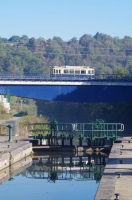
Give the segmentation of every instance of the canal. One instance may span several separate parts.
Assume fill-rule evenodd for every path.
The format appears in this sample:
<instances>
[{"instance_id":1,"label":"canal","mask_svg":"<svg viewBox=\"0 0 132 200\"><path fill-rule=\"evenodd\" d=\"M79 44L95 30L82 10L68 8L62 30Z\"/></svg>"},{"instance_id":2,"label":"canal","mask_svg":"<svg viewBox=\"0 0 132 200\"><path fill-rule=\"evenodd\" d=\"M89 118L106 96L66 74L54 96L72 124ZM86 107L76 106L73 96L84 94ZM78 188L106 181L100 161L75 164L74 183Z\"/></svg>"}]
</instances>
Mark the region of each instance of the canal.
<instances>
[{"instance_id":1,"label":"canal","mask_svg":"<svg viewBox=\"0 0 132 200\"><path fill-rule=\"evenodd\" d=\"M77 154L73 153L50 153L46 152L48 153L35 154L33 158L29 157L25 159L11 167L5 169L0 172L0 195L2 200L9 200L20 199L18 200L28 199L37 200L35 199L58 200L65 200L69 199L84 200L86 199L93 200L95 196L108 156L108 153L98 153L94 154L82 153L82 152Z\"/></svg>"}]
</instances>

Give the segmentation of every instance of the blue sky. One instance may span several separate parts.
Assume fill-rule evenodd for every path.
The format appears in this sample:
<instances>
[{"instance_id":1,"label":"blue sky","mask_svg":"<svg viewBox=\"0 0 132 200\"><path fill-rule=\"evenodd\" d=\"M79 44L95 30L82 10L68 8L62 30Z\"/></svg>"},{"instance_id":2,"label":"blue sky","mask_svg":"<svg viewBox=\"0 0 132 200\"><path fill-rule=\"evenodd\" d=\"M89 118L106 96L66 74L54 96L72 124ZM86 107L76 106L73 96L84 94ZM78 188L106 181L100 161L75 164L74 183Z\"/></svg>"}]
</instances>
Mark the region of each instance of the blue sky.
<instances>
[{"instance_id":1,"label":"blue sky","mask_svg":"<svg viewBox=\"0 0 132 200\"><path fill-rule=\"evenodd\" d=\"M132 37L132 10L132 0L0 0L0 9L1 7L0 16L0 37L9 38L14 35L23 36L21 35L26 35L30 38L33 37L37 38L42 37L46 39L51 38L58 36L62 38L63 40L68 41L72 38L76 36L78 40L82 35L87 34L95 35L97 32L107 34L113 37L117 36L121 38L127 35Z\"/></svg>"}]
</instances>

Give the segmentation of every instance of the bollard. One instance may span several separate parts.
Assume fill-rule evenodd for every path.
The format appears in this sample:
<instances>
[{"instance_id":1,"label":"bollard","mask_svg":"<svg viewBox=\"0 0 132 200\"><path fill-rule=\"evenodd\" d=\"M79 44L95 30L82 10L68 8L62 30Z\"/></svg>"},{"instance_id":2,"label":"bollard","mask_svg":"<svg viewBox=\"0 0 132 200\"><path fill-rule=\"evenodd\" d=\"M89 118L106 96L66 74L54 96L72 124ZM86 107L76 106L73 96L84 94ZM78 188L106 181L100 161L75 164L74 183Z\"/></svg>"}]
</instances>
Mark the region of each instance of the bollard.
<instances>
[{"instance_id":1,"label":"bollard","mask_svg":"<svg viewBox=\"0 0 132 200\"><path fill-rule=\"evenodd\" d=\"M10 146L11 145L7 145L9 149Z\"/></svg>"},{"instance_id":2,"label":"bollard","mask_svg":"<svg viewBox=\"0 0 132 200\"><path fill-rule=\"evenodd\" d=\"M129 143L131 143L130 139L128 142Z\"/></svg>"},{"instance_id":3,"label":"bollard","mask_svg":"<svg viewBox=\"0 0 132 200\"><path fill-rule=\"evenodd\" d=\"M121 178L122 177L122 173L119 173L117 177L117 178Z\"/></svg>"},{"instance_id":4,"label":"bollard","mask_svg":"<svg viewBox=\"0 0 132 200\"><path fill-rule=\"evenodd\" d=\"M123 160L119 160L119 164L122 164Z\"/></svg>"},{"instance_id":5,"label":"bollard","mask_svg":"<svg viewBox=\"0 0 132 200\"><path fill-rule=\"evenodd\" d=\"M121 194L117 193L115 194L116 198L115 200L119 200L120 199L120 195Z\"/></svg>"},{"instance_id":6,"label":"bollard","mask_svg":"<svg viewBox=\"0 0 132 200\"><path fill-rule=\"evenodd\" d=\"M121 145L122 149L124 146L125 145Z\"/></svg>"},{"instance_id":7,"label":"bollard","mask_svg":"<svg viewBox=\"0 0 132 200\"><path fill-rule=\"evenodd\" d=\"M6 127L10 128L9 129L9 140L7 141L12 142L12 131L13 125L7 125Z\"/></svg>"},{"instance_id":8,"label":"bollard","mask_svg":"<svg viewBox=\"0 0 132 200\"><path fill-rule=\"evenodd\" d=\"M122 152L120 152L120 155L122 155Z\"/></svg>"}]
</instances>

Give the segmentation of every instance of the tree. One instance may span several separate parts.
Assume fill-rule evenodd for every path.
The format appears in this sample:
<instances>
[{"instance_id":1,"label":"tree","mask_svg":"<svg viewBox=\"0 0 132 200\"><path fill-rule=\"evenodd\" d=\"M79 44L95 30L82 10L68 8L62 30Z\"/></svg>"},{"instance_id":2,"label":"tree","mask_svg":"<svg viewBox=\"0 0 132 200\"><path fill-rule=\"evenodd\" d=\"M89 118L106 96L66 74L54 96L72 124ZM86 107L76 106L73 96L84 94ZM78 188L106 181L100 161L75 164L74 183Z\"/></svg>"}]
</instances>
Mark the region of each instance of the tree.
<instances>
[{"instance_id":1,"label":"tree","mask_svg":"<svg viewBox=\"0 0 132 200\"><path fill-rule=\"evenodd\" d=\"M29 41L29 39L27 35L22 35L21 40L27 42Z\"/></svg>"},{"instance_id":2,"label":"tree","mask_svg":"<svg viewBox=\"0 0 132 200\"><path fill-rule=\"evenodd\" d=\"M20 37L18 36L12 36L11 39L10 37L8 41L15 42L20 42Z\"/></svg>"},{"instance_id":3,"label":"tree","mask_svg":"<svg viewBox=\"0 0 132 200\"><path fill-rule=\"evenodd\" d=\"M122 67L118 69L116 69L113 73L113 75L116 75L118 77L126 76L130 76L130 74L128 70L126 68Z\"/></svg>"}]
</instances>

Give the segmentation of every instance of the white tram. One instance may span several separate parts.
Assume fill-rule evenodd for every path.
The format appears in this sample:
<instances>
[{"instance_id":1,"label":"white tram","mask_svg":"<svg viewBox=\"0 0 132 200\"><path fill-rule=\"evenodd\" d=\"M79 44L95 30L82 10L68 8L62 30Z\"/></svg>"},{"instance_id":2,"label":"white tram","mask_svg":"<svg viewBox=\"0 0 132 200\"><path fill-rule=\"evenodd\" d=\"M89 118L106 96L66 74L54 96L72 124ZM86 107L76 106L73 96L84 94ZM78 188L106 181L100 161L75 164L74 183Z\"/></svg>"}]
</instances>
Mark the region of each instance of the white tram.
<instances>
[{"instance_id":1,"label":"white tram","mask_svg":"<svg viewBox=\"0 0 132 200\"><path fill-rule=\"evenodd\" d=\"M94 69L87 66L54 66L51 70L51 77L62 78L60 77L69 78L81 78L94 79L95 77L95 73Z\"/></svg>"}]
</instances>

